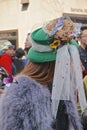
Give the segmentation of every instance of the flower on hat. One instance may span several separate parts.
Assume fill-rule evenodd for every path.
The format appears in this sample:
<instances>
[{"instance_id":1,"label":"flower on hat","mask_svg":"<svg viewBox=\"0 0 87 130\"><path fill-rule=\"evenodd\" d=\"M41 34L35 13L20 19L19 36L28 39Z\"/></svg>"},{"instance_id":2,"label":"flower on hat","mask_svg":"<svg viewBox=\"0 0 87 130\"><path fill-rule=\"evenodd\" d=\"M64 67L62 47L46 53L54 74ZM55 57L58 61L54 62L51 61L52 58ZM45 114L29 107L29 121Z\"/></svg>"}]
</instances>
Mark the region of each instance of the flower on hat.
<instances>
[{"instance_id":1,"label":"flower on hat","mask_svg":"<svg viewBox=\"0 0 87 130\"><path fill-rule=\"evenodd\" d=\"M50 48L55 49L57 49L61 44L60 40L55 40L50 44Z\"/></svg>"}]
</instances>

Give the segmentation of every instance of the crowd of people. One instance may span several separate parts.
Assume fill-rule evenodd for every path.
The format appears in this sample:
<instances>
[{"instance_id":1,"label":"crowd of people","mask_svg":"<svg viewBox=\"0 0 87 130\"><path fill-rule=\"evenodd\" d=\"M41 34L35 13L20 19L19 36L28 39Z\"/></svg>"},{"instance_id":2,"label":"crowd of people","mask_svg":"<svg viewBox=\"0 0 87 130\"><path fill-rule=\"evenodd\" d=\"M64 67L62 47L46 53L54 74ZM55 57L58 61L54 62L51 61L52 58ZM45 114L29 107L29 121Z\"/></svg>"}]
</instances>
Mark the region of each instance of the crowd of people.
<instances>
[{"instance_id":1,"label":"crowd of people","mask_svg":"<svg viewBox=\"0 0 87 130\"><path fill-rule=\"evenodd\" d=\"M2 80L4 83L4 88L1 88L0 105L0 130L87 130L87 47L87 27L80 24L75 23L68 17L60 17L50 21L46 24L39 28L38 28L31 33L32 34L28 33L25 46L25 49L19 48L14 51L14 47L11 43L7 42L1 47L0 66L6 69L6 73L7 72ZM26 59L24 59L26 50ZM8 83L6 79L8 79L9 83L9 88ZM78 35L78 40L77 38Z\"/></svg>"}]
</instances>

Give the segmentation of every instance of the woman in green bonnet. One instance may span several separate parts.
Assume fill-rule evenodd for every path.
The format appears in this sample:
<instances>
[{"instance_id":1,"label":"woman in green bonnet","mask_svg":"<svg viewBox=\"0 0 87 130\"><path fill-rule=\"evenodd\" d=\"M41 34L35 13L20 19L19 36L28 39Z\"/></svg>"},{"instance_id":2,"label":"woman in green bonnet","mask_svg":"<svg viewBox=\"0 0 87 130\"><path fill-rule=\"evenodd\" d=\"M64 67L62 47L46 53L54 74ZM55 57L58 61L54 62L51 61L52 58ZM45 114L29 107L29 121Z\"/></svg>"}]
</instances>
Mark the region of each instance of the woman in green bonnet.
<instances>
[{"instance_id":1,"label":"woman in green bonnet","mask_svg":"<svg viewBox=\"0 0 87 130\"><path fill-rule=\"evenodd\" d=\"M41 28L38 29L34 31L31 35L32 48L30 50L28 54L30 61L26 68L24 69L22 73L29 76L33 79L47 87L50 91L52 96L52 113L53 117L56 121L55 122L55 129L58 130L66 130L70 129L81 130L83 129L80 118L78 114L76 106L77 106L77 97L79 97L82 108L82 110L86 108L86 103L85 99L84 94L82 79L82 74L81 69L79 56L77 48L78 48L78 44L74 39L73 37L76 36L79 31L79 26L75 25L69 18L65 18L61 17L62 18L52 20L47 24ZM80 92L83 92L81 96ZM79 92L79 87L81 91ZM83 101L80 99L83 98ZM83 102L85 103L83 105L82 101Z\"/></svg>"},{"instance_id":2,"label":"woman in green bonnet","mask_svg":"<svg viewBox=\"0 0 87 130\"><path fill-rule=\"evenodd\" d=\"M69 18L65 17L60 17L62 18L55 19L51 21L42 27L32 32L30 36L30 40L32 44L32 46L29 51L28 54L29 62L28 64L18 77L15 77L15 80L9 89L7 89L2 97L3 97L3 101L5 102L0 104L2 106L0 114L1 121L0 122L0 129L3 130L54 130L52 129L59 130L81 130L83 129L77 110L76 106L77 106L78 97L81 105L81 109L83 110L87 107L84 95L84 93L82 81L82 75L79 56L77 46L78 48L78 45L74 39L73 41L73 38L77 32L76 31L76 26ZM4 120L4 122L2 117L6 112L7 117L9 117ZM4 129L2 121L6 124ZM11 118L9 122L9 127L8 124L7 126L8 122L10 116ZM16 129L12 129L13 126L16 126ZM3 104L7 102L6 106ZM10 97L6 98L8 94L9 96ZM15 121L11 122L13 118L14 120ZM8 109L11 104L10 108L11 110ZM12 114L12 109L14 114ZM20 76L23 75L23 77ZM11 101L13 100L14 102Z\"/></svg>"}]
</instances>

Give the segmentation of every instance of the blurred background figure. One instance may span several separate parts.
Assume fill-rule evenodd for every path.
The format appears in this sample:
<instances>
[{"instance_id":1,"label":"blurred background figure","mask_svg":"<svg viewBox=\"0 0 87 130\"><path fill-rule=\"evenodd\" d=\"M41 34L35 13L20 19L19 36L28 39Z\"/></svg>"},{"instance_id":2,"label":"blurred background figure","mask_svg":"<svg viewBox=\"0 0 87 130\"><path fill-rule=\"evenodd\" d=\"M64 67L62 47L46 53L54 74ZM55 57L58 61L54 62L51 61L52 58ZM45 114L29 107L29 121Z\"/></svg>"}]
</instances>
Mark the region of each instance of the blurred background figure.
<instances>
[{"instance_id":1,"label":"blurred background figure","mask_svg":"<svg viewBox=\"0 0 87 130\"><path fill-rule=\"evenodd\" d=\"M30 48L31 46L31 43L29 39L30 35L30 33L28 33L26 38L25 45L25 49L27 53Z\"/></svg>"},{"instance_id":2,"label":"blurred background figure","mask_svg":"<svg viewBox=\"0 0 87 130\"><path fill-rule=\"evenodd\" d=\"M29 60L28 57L28 52L31 47L30 37L30 33L28 33L26 38L24 50L25 52L24 62L24 66L26 66L27 65Z\"/></svg>"},{"instance_id":3,"label":"blurred background figure","mask_svg":"<svg viewBox=\"0 0 87 130\"><path fill-rule=\"evenodd\" d=\"M2 42L2 47L3 53L10 54L8 55L14 56L15 54L15 46L11 44L13 43L9 42L11 41L5 40L0 41Z\"/></svg>"},{"instance_id":4,"label":"blurred background figure","mask_svg":"<svg viewBox=\"0 0 87 130\"><path fill-rule=\"evenodd\" d=\"M79 38L80 42L79 49L80 58L82 63L83 69L84 67L83 72L83 78L86 74L87 76L87 26L82 26L81 28L81 32Z\"/></svg>"},{"instance_id":5,"label":"blurred background figure","mask_svg":"<svg viewBox=\"0 0 87 130\"><path fill-rule=\"evenodd\" d=\"M15 48L11 43L10 41L6 40L0 40L0 93L5 86L5 83L7 85L8 84L9 86L12 81L13 79L13 72L15 69L14 62L13 64L12 58L15 53L14 48Z\"/></svg>"},{"instance_id":6,"label":"blurred background figure","mask_svg":"<svg viewBox=\"0 0 87 130\"><path fill-rule=\"evenodd\" d=\"M24 60L22 59L25 54L24 50L22 48L18 48L17 50L16 48L15 55L15 56L13 60L14 64L16 68L16 74L20 72L24 67Z\"/></svg>"},{"instance_id":7,"label":"blurred background figure","mask_svg":"<svg viewBox=\"0 0 87 130\"><path fill-rule=\"evenodd\" d=\"M6 40L0 40L0 48L1 52L0 59L0 66L4 67L4 68L7 70L8 74L12 75L15 70L14 63L13 65L12 57L13 57L15 53L15 49L14 51L15 48L13 44L12 46L12 43L10 41Z\"/></svg>"}]
</instances>

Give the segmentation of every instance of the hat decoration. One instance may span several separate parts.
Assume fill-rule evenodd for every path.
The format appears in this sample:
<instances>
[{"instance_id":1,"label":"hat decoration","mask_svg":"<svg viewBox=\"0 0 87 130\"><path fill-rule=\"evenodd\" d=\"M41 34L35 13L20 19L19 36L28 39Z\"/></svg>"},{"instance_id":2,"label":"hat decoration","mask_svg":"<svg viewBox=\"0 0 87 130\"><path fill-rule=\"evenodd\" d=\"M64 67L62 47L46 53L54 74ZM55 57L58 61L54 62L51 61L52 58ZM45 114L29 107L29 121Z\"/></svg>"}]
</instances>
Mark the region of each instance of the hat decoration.
<instances>
[{"instance_id":1,"label":"hat decoration","mask_svg":"<svg viewBox=\"0 0 87 130\"><path fill-rule=\"evenodd\" d=\"M55 39L58 39L62 41L67 43L67 42L71 40L74 34L75 25L72 20L68 17L61 17L56 19L52 21L51 21L47 24L44 26L44 28L46 32L49 36L54 36Z\"/></svg>"},{"instance_id":2,"label":"hat decoration","mask_svg":"<svg viewBox=\"0 0 87 130\"><path fill-rule=\"evenodd\" d=\"M60 47L61 43L60 40L55 40L54 42L50 44L50 48L56 49L56 48Z\"/></svg>"},{"instance_id":3,"label":"hat decoration","mask_svg":"<svg viewBox=\"0 0 87 130\"><path fill-rule=\"evenodd\" d=\"M57 49L66 44L71 42L71 41L75 35L76 31L77 31L76 28L77 28L75 24L69 17L61 17L50 21L44 25L43 26L42 28L37 29L30 34L30 41L32 44L32 48L31 48L29 53L28 56L31 61L36 62L43 62L52 61L56 59L56 53ZM39 56L36 60L34 57L36 57L35 54ZM53 57L52 56L52 55L50 56L48 55L51 54L53 54ZM49 57L50 57L49 59L46 58ZM32 55L33 53L34 55ZM51 56L52 58L51 60L51 58ZM37 53L39 54L36 54Z\"/></svg>"}]
</instances>

